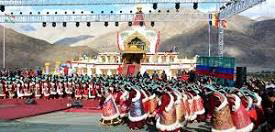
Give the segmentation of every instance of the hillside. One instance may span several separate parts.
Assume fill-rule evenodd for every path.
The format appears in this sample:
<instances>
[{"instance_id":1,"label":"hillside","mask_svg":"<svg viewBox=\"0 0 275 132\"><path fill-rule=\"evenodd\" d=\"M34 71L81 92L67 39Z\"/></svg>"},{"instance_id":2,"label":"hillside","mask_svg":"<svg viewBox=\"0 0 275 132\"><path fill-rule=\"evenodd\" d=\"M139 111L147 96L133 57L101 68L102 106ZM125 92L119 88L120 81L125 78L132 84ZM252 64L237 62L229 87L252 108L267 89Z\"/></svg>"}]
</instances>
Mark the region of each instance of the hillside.
<instances>
[{"instance_id":1,"label":"hillside","mask_svg":"<svg viewBox=\"0 0 275 132\"><path fill-rule=\"evenodd\" d=\"M244 17L236 16L231 18L229 22L229 28L225 32L224 40L225 42L225 54L228 56L237 57L237 64L240 66L244 66L264 68L275 68L275 64L273 61L275 58L275 49L274 47L275 43L273 35L275 32L274 28L269 28L275 24L275 20L262 21L258 22L252 21L248 19L248 21L244 21L245 19ZM185 54L183 55L193 56L197 54L200 55L208 55L208 27L206 24L203 28L194 31L187 34L182 33L164 41L161 45L161 49L164 50L170 48L171 43L172 44L176 45L181 53ZM217 55L217 29L212 28L211 37L212 51L213 55Z\"/></svg>"},{"instance_id":2,"label":"hillside","mask_svg":"<svg viewBox=\"0 0 275 132\"><path fill-rule=\"evenodd\" d=\"M274 41L275 37L271 37L274 32L274 24L274 20L258 21L253 20L246 17L240 16L235 16L230 18L228 22L228 27L225 31L225 37L224 35L225 45L225 55L228 56L236 57L238 66L245 66L261 68L275 68L275 63L271 60L275 59ZM181 56L188 56L190 57L196 55L208 55L208 24L206 21L202 21L190 18L186 18L183 22L174 22L156 23L156 25L153 29L161 32L161 40L160 51L170 50L174 45L179 49ZM93 40L82 43L82 45L86 45L92 48L96 48L99 52L108 51L116 51L116 31L111 31ZM217 55L217 49L218 45L217 38L217 29L211 27L211 33L212 55ZM118 31L122 31L128 28L127 25L122 25ZM182 12L190 12L190 10L185 10ZM150 23L146 23L150 27Z\"/></svg>"},{"instance_id":3,"label":"hillside","mask_svg":"<svg viewBox=\"0 0 275 132\"><path fill-rule=\"evenodd\" d=\"M92 38L95 36L85 35L79 35L81 36L71 37L66 37L55 42L54 44L59 45L69 45L77 43L81 41L84 41L90 38Z\"/></svg>"},{"instance_id":4,"label":"hillside","mask_svg":"<svg viewBox=\"0 0 275 132\"><path fill-rule=\"evenodd\" d=\"M73 23L66 28L61 27L60 25L55 28L51 27L41 28L36 28L31 32L24 33L25 35L16 32L10 29L7 29L7 50L8 66L18 66L27 67L42 64L46 61L54 62L56 60L69 60L84 52L94 56L96 52L117 51L116 42L116 33L128 29L127 23L120 23L120 27L114 27L114 23L110 23L108 27L104 27L102 23L95 23L89 28L82 24L79 28L73 28ZM238 66L247 66L255 68L275 68L275 36L275 19L261 21L257 21L241 16L234 16L228 20L228 28L226 29L224 38L225 42L225 55L228 56L236 57ZM160 32L161 38L160 51L166 51L171 49L171 47L176 46L180 52L180 56L185 56L192 57L195 55L208 55L208 22L190 18L189 18L184 19L184 21L178 22L156 22L155 27L151 28L150 23L146 23L147 27ZM211 45L212 55L217 55L217 29L211 27ZM193 10L180 10L184 13L200 13L200 12ZM2 53L0 56L0 65L2 62ZM57 45L51 45L54 41ZM2 41L2 34L0 34L0 38ZM2 32L2 28L0 28L0 32ZM175 12L173 9L171 13ZM31 38L33 37L38 38L38 39Z\"/></svg>"},{"instance_id":5,"label":"hillside","mask_svg":"<svg viewBox=\"0 0 275 132\"><path fill-rule=\"evenodd\" d=\"M74 56L78 55L82 52L88 53L89 54L94 56L95 52L89 48L85 47L75 47L63 46L53 45L45 41L37 39L32 38L22 34L18 33L11 29L6 28L6 67L12 68L19 67L34 67L39 65L43 65L45 62L49 62L53 63L57 60L69 60L73 58ZM2 45L1 43L0 67L2 67L2 61L3 55L2 57L3 50ZM0 39L3 40L3 27L0 27Z\"/></svg>"}]
</instances>

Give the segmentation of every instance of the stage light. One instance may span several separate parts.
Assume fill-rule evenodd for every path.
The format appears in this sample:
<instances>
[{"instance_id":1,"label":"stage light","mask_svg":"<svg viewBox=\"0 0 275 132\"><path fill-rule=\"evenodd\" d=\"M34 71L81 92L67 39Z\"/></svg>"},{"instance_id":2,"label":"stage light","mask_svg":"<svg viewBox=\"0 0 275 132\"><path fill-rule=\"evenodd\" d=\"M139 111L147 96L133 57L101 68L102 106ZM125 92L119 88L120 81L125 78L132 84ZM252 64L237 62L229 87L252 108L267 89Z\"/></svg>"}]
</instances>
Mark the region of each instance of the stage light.
<instances>
[{"instance_id":1,"label":"stage light","mask_svg":"<svg viewBox=\"0 0 275 132\"><path fill-rule=\"evenodd\" d=\"M128 26L131 27L132 26L132 22L130 22L132 21L128 22Z\"/></svg>"},{"instance_id":2,"label":"stage light","mask_svg":"<svg viewBox=\"0 0 275 132\"><path fill-rule=\"evenodd\" d=\"M195 9L195 11L198 7L198 2L194 2L193 5L193 9Z\"/></svg>"},{"instance_id":3,"label":"stage light","mask_svg":"<svg viewBox=\"0 0 275 132\"><path fill-rule=\"evenodd\" d=\"M80 22L76 22L76 27L79 27L80 26Z\"/></svg>"},{"instance_id":4,"label":"stage light","mask_svg":"<svg viewBox=\"0 0 275 132\"><path fill-rule=\"evenodd\" d=\"M118 27L119 26L119 22L115 22L115 26Z\"/></svg>"},{"instance_id":5,"label":"stage light","mask_svg":"<svg viewBox=\"0 0 275 132\"><path fill-rule=\"evenodd\" d=\"M65 22L63 22L62 26L63 24L63 27L66 27L67 23Z\"/></svg>"},{"instance_id":6,"label":"stage light","mask_svg":"<svg viewBox=\"0 0 275 132\"><path fill-rule=\"evenodd\" d=\"M141 28L144 24L144 22L142 20L140 23Z\"/></svg>"},{"instance_id":7,"label":"stage light","mask_svg":"<svg viewBox=\"0 0 275 132\"><path fill-rule=\"evenodd\" d=\"M210 27L211 26L213 25L213 24L211 20L209 22Z\"/></svg>"},{"instance_id":8,"label":"stage light","mask_svg":"<svg viewBox=\"0 0 275 132\"><path fill-rule=\"evenodd\" d=\"M231 3L226 3L226 7L227 6L231 5Z\"/></svg>"},{"instance_id":9,"label":"stage light","mask_svg":"<svg viewBox=\"0 0 275 132\"><path fill-rule=\"evenodd\" d=\"M3 13L5 11L5 7L6 6L2 5L1 4L0 9Z\"/></svg>"},{"instance_id":10,"label":"stage light","mask_svg":"<svg viewBox=\"0 0 275 132\"><path fill-rule=\"evenodd\" d=\"M108 22L104 22L104 26L107 27L108 27Z\"/></svg>"},{"instance_id":11,"label":"stage light","mask_svg":"<svg viewBox=\"0 0 275 132\"><path fill-rule=\"evenodd\" d=\"M91 25L91 23L89 22L87 22L87 27L90 27Z\"/></svg>"},{"instance_id":12,"label":"stage light","mask_svg":"<svg viewBox=\"0 0 275 132\"><path fill-rule=\"evenodd\" d=\"M56 27L56 22L53 22L52 25L52 27Z\"/></svg>"},{"instance_id":13,"label":"stage light","mask_svg":"<svg viewBox=\"0 0 275 132\"><path fill-rule=\"evenodd\" d=\"M155 26L155 22L153 21L151 21L151 26L154 27Z\"/></svg>"},{"instance_id":14,"label":"stage light","mask_svg":"<svg viewBox=\"0 0 275 132\"><path fill-rule=\"evenodd\" d=\"M178 2L179 3L175 3L175 9L178 9L176 10L180 9L180 3Z\"/></svg>"},{"instance_id":15,"label":"stage light","mask_svg":"<svg viewBox=\"0 0 275 132\"><path fill-rule=\"evenodd\" d=\"M158 7L157 3L153 3L153 8L155 11Z\"/></svg>"},{"instance_id":16,"label":"stage light","mask_svg":"<svg viewBox=\"0 0 275 132\"><path fill-rule=\"evenodd\" d=\"M46 27L46 22L43 22L42 25L44 27Z\"/></svg>"}]
</instances>

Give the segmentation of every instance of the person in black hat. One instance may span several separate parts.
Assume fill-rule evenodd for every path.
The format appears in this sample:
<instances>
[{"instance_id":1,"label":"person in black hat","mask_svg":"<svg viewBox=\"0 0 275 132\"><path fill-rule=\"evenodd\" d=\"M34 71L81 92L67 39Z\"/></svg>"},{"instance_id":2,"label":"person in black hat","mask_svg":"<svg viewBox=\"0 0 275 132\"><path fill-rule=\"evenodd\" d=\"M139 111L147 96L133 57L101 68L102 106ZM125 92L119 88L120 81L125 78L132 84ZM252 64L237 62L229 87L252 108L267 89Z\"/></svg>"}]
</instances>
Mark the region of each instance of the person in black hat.
<instances>
[{"instance_id":1,"label":"person in black hat","mask_svg":"<svg viewBox=\"0 0 275 132\"><path fill-rule=\"evenodd\" d=\"M0 98L5 98L6 96L6 91L4 83L4 81L0 81Z\"/></svg>"},{"instance_id":2,"label":"person in black hat","mask_svg":"<svg viewBox=\"0 0 275 132\"><path fill-rule=\"evenodd\" d=\"M154 70L153 76L152 74L152 79L155 80L159 79L159 77L156 70L155 72Z\"/></svg>"},{"instance_id":3,"label":"person in black hat","mask_svg":"<svg viewBox=\"0 0 275 132\"><path fill-rule=\"evenodd\" d=\"M166 82L167 80L167 76L164 70L163 71L161 75L161 77L162 81Z\"/></svg>"},{"instance_id":4,"label":"person in black hat","mask_svg":"<svg viewBox=\"0 0 275 132\"><path fill-rule=\"evenodd\" d=\"M143 78L150 78L149 74L145 71L143 75Z\"/></svg>"},{"instance_id":5,"label":"person in black hat","mask_svg":"<svg viewBox=\"0 0 275 132\"><path fill-rule=\"evenodd\" d=\"M262 96L266 98L263 98L263 103L262 103L264 111L265 117L265 118L267 122L266 130L264 131L275 131L275 124L274 126L275 118L275 85L271 85L266 88L266 90L265 94L266 95Z\"/></svg>"}]
</instances>

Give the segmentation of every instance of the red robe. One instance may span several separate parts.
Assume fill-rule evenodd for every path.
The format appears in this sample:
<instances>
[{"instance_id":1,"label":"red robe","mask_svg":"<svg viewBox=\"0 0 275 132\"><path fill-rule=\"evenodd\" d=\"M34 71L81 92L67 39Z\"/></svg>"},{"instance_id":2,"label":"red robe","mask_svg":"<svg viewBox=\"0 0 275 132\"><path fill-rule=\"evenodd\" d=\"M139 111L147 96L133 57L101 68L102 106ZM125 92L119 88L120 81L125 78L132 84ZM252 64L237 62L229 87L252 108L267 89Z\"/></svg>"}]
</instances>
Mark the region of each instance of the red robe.
<instances>
[{"instance_id":1,"label":"red robe","mask_svg":"<svg viewBox=\"0 0 275 132\"><path fill-rule=\"evenodd\" d=\"M157 120L156 127L158 131L165 132L176 132L180 131L180 125L177 120L176 114L175 101L175 96L173 94L169 93L164 93L161 97L160 102L161 100L160 105L157 113L159 116L159 118Z\"/></svg>"},{"instance_id":2,"label":"red robe","mask_svg":"<svg viewBox=\"0 0 275 132\"><path fill-rule=\"evenodd\" d=\"M141 97L144 109L144 112L147 113L149 112L149 106L150 104L149 99L149 95L147 91L145 90L142 91L141 89Z\"/></svg>"},{"instance_id":3,"label":"red robe","mask_svg":"<svg viewBox=\"0 0 275 132\"><path fill-rule=\"evenodd\" d=\"M117 91L119 92L116 92L116 95L115 98L116 96L115 101L116 104L120 104L120 98L123 93L121 91Z\"/></svg>"},{"instance_id":4,"label":"red robe","mask_svg":"<svg viewBox=\"0 0 275 132\"><path fill-rule=\"evenodd\" d=\"M2 82L3 89L3 93L6 94L7 90L7 86L6 83Z\"/></svg>"},{"instance_id":5,"label":"red robe","mask_svg":"<svg viewBox=\"0 0 275 132\"><path fill-rule=\"evenodd\" d=\"M83 96L88 97L89 93L89 91L87 87L85 87L83 91Z\"/></svg>"},{"instance_id":6,"label":"red robe","mask_svg":"<svg viewBox=\"0 0 275 132\"><path fill-rule=\"evenodd\" d=\"M161 103L160 102L159 108L158 108L156 113L159 115L164 111L166 106L168 106L169 102L170 102L170 98L168 93L164 93L161 97L160 101Z\"/></svg>"}]
</instances>

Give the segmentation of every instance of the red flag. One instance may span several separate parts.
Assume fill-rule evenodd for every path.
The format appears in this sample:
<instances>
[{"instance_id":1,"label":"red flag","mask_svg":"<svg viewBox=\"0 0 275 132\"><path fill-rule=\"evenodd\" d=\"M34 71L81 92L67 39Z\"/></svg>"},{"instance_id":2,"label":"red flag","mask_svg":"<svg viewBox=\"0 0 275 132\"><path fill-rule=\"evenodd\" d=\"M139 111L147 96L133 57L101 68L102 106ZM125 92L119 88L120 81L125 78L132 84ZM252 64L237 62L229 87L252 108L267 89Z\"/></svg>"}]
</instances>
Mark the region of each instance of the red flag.
<instances>
[{"instance_id":1,"label":"red flag","mask_svg":"<svg viewBox=\"0 0 275 132\"><path fill-rule=\"evenodd\" d=\"M228 26L228 24L226 20L222 20L222 26L223 28L227 28Z\"/></svg>"}]
</instances>

